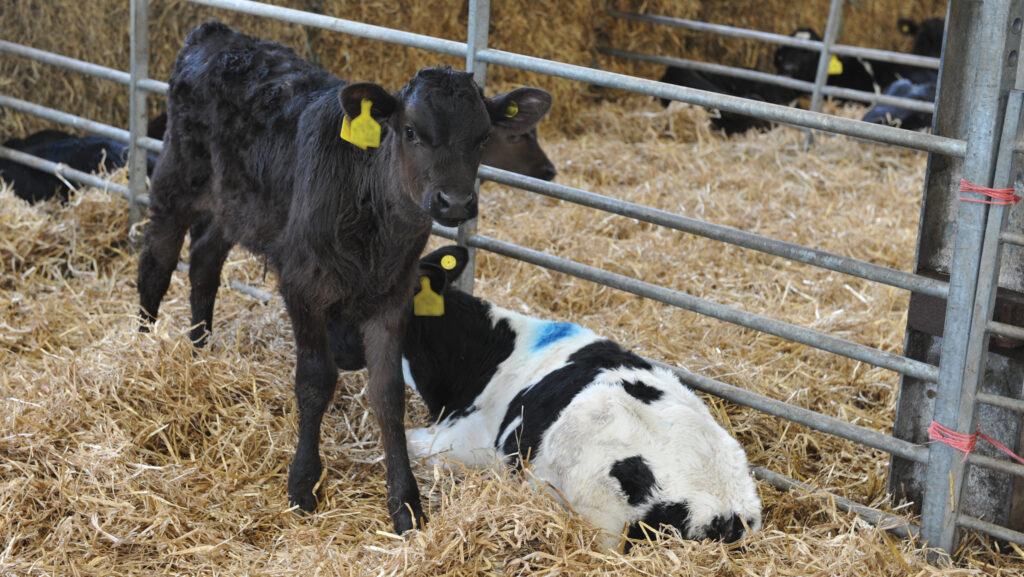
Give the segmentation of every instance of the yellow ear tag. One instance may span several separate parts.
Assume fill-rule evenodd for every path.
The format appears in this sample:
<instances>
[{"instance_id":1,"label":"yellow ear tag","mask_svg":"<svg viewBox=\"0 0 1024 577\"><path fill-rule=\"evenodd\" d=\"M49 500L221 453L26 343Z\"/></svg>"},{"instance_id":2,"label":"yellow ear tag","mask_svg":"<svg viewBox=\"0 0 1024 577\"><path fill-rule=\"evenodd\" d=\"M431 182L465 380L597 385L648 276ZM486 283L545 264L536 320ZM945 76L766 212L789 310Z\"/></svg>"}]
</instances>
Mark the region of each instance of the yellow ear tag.
<instances>
[{"instance_id":1,"label":"yellow ear tag","mask_svg":"<svg viewBox=\"0 0 1024 577\"><path fill-rule=\"evenodd\" d=\"M901 28L902 32L905 34L909 34L910 30L910 27L907 25L903 25Z\"/></svg>"},{"instance_id":2,"label":"yellow ear tag","mask_svg":"<svg viewBox=\"0 0 1024 577\"><path fill-rule=\"evenodd\" d=\"M517 115L519 110L518 105L514 100L510 100L505 112L505 118L512 118Z\"/></svg>"},{"instance_id":3,"label":"yellow ear tag","mask_svg":"<svg viewBox=\"0 0 1024 577\"><path fill-rule=\"evenodd\" d=\"M414 296L414 316L433 316L435 317L444 315L444 301L442 296L434 292L431 287L429 278L425 276L420 278L421 291Z\"/></svg>"},{"instance_id":4,"label":"yellow ear tag","mask_svg":"<svg viewBox=\"0 0 1024 577\"><path fill-rule=\"evenodd\" d=\"M351 120L346 116L343 121L341 138L363 149L370 147L380 147L381 129L380 125L371 115L372 101L364 98L361 102L361 113L355 118Z\"/></svg>"},{"instance_id":5,"label":"yellow ear tag","mask_svg":"<svg viewBox=\"0 0 1024 577\"><path fill-rule=\"evenodd\" d=\"M832 55L828 67L828 75L839 75L843 73L843 66L841 61L834 55Z\"/></svg>"},{"instance_id":6,"label":"yellow ear tag","mask_svg":"<svg viewBox=\"0 0 1024 577\"><path fill-rule=\"evenodd\" d=\"M440 263L441 267L445 270L452 270L457 266L457 261L455 257L451 255L446 255L442 257Z\"/></svg>"}]
</instances>

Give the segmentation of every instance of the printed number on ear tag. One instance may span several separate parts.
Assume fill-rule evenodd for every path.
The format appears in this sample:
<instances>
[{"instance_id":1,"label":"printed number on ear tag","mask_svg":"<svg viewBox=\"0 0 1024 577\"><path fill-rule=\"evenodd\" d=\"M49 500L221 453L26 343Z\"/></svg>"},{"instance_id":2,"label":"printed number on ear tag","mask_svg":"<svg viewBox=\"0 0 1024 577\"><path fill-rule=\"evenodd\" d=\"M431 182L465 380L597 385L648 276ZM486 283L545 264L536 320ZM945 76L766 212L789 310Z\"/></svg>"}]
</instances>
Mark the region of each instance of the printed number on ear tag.
<instances>
[{"instance_id":1,"label":"printed number on ear tag","mask_svg":"<svg viewBox=\"0 0 1024 577\"><path fill-rule=\"evenodd\" d=\"M828 67L828 75L839 75L843 73L843 65L841 61L834 55L831 56Z\"/></svg>"},{"instance_id":2,"label":"printed number on ear tag","mask_svg":"<svg viewBox=\"0 0 1024 577\"><path fill-rule=\"evenodd\" d=\"M434 292L431 287L429 278L425 276L420 278L421 291L414 296L414 316L444 316L444 300L442 296Z\"/></svg>"},{"instance_id":3,"label":"printed number on ear tag","mask_svg":"<svg viewBox=\"0 0 1024 577\"><path fill-rule=\"evenodd\" d=\"M379 147L381 139L381 126L371 115L372 101L364 98L361 102L361 112L356 118L350 120L348 116L344 117L341 133L341 138L363 149L370 147Z\"/></svg>"}]
</instances>

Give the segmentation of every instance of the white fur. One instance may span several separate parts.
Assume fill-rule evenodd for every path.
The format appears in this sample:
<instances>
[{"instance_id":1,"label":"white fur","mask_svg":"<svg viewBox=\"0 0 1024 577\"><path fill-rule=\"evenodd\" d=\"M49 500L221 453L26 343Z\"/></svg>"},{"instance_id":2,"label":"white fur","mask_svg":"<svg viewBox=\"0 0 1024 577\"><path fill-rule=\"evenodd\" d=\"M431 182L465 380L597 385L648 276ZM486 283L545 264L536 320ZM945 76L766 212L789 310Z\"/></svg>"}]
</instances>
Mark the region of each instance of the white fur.
<instances>
[{"instance_id":1,"label":"white fur","mask_svg":"<svg viewBox=\"0 0 1024 577\"><path fill-rule=\"evenodd\" d=\"M551 484L579 514L606 532L605 544L613 547L626 524L642 519L653 502L688 502L690 509L690 538L703 538L703 528L718 515L738 513L747 520L752 532L760 529L761 504L743 449L714 419L702 401L665 369L621 369L605 370L567 406L543 436L537 455L530 460L535 478ZM478 410L462 418L407 432L410 456L434 463L450 460L472 466L491 466L505 457L495 447L498 429L512 399L520 392L566 364L569 355L600 337L584 328L537 351L532 348L546 322L492 306L492 323L506 318L517 335L515 349L474 402ZM617 480L609 474L614 462L640 454L653 472L658 485L650 499L638 506L630 505ZM627 393L620 382L640 381L663 392L662 397L648 405ZM501 432L503 437L514 432L518 419Z\"/></svg>"}]
</instances>

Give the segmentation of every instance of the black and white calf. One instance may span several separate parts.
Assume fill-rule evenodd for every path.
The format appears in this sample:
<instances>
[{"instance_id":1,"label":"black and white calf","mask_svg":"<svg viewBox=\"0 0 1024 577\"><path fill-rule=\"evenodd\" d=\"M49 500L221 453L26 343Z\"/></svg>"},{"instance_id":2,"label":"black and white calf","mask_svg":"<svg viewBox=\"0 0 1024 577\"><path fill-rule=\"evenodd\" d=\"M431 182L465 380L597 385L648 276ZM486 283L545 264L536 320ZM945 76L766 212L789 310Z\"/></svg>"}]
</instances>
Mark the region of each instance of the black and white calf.
<instances>
[{"instance_id":1,"label":"black and white calf","mask_svg":"<svg viewBox=\"0 0 1024 577\"><path fill-rule=\"evenodd\" d=\"M405 379L421 395L436 424L406 431L410 456L435 462L454 461L473 466L490 466L502 460L517 468L528 462L536 479L551 484L575 511L607 533L605 543L612 546L627 526L630 538L643 538L643 525L676 527L685 538L734 541L761 526L761 503L742 446L717 424L703 402L670 371L655 367L637 355L579 325L536 319L500 308L448 286L461 273L467 253L460 247L444 247L421 259L420 277L429 279L431 290L444 298L442 316L413 316L403 343ZM357 354L346 341L342 325L332 326L332 351L351 365Z\"/></svg>"}]
</instances>

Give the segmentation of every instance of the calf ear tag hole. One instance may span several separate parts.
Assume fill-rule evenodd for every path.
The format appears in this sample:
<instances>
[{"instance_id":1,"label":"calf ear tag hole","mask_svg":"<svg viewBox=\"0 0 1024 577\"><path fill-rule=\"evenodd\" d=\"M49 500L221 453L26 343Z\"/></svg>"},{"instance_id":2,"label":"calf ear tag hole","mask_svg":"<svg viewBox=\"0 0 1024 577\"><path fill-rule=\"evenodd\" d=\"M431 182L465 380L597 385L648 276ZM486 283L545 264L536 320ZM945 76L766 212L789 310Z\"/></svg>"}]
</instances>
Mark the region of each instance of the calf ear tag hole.
<instances>
[{"instance_id":1,"label":"calf ear tag hole","mask_svg":"<svg viewBox=\"0 0 1024 577\"><path fill-rule=\"evenodd\" d=\"M446 255L442 257L440 262L441 266L444 270L452 270L457 266L457 261L455 257L451 255Z\"/></svg>"},{"instance_id":2,"label":"calf ear tag hole","mask_svg":"<svg viewBox=\"0 0 1024 577\"><path fill-rule=\"evenodd\" d=\"M433 316L435 317L444 315L444 301L442 296L434 292L431 287L429 278L423 275L420 279L421 290L414 297L414 316Z\"/></svg>"},{"instance_id":3,"label":"calf ear tag hole","mask_svg":"<svg viewBox=\"0 0 1024 577\"><path fill-rule=\"evenodd\" d=\"M841 61L834 55L831 56L828 67L828 75L839 75L843 73L843 65Z\"/></svg>"},{"instance_id":4,"label":"calf ear tag hole","mask_svg":"<svg viewBox=\"0 0 1024 577\"><path fill-rule=\"evenodd\" d=\"M361 102L361 112L355 119L351 119L347 116L344 117L341 133L342 139L355 145L364 150L369 147L379 147L381 138L381 126L371 115L372 101L364 98Z\"/></svg>"},{"instance_id":5,"label":"calf ear tag hole","mask_svg":"<svg viewBox=\"0 0 1024 577\"><path fill-rule=\"evenodd\" d=\"M505 112L505 118L512 118L517 115L519 110L517 102L513 100L510 100Z\"/></svg>"}]
</instances>

